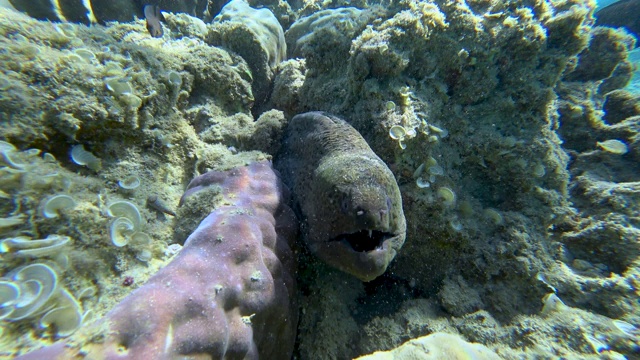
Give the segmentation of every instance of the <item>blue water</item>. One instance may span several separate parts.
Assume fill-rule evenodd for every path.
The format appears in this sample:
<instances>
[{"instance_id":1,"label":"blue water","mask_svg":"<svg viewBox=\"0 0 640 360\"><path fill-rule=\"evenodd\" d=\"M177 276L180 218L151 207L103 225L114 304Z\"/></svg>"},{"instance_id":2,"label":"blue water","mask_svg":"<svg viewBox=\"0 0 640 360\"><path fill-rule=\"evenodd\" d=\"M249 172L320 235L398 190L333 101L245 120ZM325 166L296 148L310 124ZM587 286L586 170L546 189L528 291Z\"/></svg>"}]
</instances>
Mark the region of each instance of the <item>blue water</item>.
<instances>
[{"instance_id":1,"label":"blue water","mask_svg":"<svg viewBox=\"0 0 640 360\"><path fill-rule=\"evenodd\" d=\"M619 0L601 0L603 1L598 1L596 2L597 6L596 5L596 10L600 8L605 7L618 1Z\"/></svg>"},{"instance_id":2,"label":"blue water","mask_svg":"<svg viewBox=\"0 0 640 360\"><path fill-rule=\"evenodd\" d=\"M630 60L637 66L632 79L625 89L636 94L640 94L640 46L630 53ZM617 2L619 0L602 0L596 2L596 11L599 9L607 6Z\"/></svg>"}]
</instances>

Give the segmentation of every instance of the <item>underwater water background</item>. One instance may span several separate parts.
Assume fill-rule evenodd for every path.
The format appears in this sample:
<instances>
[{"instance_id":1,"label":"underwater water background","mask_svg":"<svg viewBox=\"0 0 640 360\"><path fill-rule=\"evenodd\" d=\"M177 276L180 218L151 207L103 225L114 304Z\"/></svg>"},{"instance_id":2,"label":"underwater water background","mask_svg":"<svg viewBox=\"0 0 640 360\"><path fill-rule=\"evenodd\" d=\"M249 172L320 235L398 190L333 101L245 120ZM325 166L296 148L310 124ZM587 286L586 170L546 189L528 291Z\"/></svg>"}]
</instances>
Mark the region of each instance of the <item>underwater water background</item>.
<instances>
[{"instance_id":1,"label":"underwater water background","mask_svg":"<svg viewBox=\"0 0 640 360\"><path fill-rule=\"evenodd\" d=\"M640 93L640 48L637 47L629 53L629 58L633 63L638 64L636 71L635 71L631 80L627 86L627 90L628 90L634 93ZM615 0L605 0L603 1L596 1L596 12L600 9L619 1Z\"/></svg>"},{"instance_id":2,"label":"underwater water background","mask_svg":"<svg viewBox=\"0 0 640 360\"><path fill-rule=\"evenodd\" d=\"M0 0L0 358L64 359L73 357L172 358L193 356L277 359L464 359L640 359L640 48L628 32L594 25L593 13L615 1L568 0L354 1L191 0L175 1L92 0L92 9L63 0L54 8L46 1ZM295 116L309 121L306 129L290 128ZM79 20L64 22L36 19L62 17ZM294 136L310 136L296 145L288 143ZM29 14L9 10L12 2ZM291 186L291 173L304 185ZM375 270L363 259L377 258ZM327 123L347 124L330 131Z\"/></svg>"}]
</instances>

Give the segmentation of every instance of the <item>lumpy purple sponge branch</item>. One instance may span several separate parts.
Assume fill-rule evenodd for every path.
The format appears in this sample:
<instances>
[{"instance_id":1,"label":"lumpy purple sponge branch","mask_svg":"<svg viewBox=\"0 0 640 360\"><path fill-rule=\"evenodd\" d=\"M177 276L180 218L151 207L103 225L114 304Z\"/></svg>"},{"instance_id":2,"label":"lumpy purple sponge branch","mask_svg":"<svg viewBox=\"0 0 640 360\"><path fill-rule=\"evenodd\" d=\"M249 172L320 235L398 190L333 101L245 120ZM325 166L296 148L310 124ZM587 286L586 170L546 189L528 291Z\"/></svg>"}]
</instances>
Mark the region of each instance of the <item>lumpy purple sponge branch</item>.
<instances>
[{"instance_id":1,"label":"lumpy purple sponge branch","mask_svg":"<svg viewBox=\"0 0 640 360\"><path fill-rule=\"evenodd\" d=\"M96 359L167 359L180 357L222 359L291 359L297 323L297 307L295 303L295 281L292 275L295 269L295 260L291 247L297 234L297 223L294 214L283 199L283 188L269 162L260 162L225 172L210 172L193 179L181 201L215 185L222 193L224 205L215 208L186 240L184 247L174 260L127 297L95 324L83 329L70 340L27 354L24 358L68 359L75 356Z\"/></svg>"}]
</instances>

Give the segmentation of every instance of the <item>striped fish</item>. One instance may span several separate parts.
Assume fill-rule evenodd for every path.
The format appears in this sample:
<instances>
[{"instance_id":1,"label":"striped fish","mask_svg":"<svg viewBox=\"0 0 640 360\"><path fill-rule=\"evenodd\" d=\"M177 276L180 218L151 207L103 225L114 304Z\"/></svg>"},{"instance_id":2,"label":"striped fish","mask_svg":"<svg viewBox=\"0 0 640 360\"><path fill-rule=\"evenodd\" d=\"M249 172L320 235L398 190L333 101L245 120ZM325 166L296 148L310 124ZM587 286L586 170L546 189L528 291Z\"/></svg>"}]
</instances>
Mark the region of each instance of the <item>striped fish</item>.
<instances>
[{"instance_id":1,"label":"striped fish","mask_svg":"<svg viewBox=\"0 0 640 360\"><path fill-rule=\"evenodd\" d=\"M81 23L86 25L95 24L103 24L109 21L129 22L137 18L147 18L147 26L152 36L157 36L159 22L162 18L159 10L179 13L186 13L207 20L213 18L227 1L223 0L8 0L15 9L26 13L30 16L42 20Z\"/></svg>"}]
</instances>

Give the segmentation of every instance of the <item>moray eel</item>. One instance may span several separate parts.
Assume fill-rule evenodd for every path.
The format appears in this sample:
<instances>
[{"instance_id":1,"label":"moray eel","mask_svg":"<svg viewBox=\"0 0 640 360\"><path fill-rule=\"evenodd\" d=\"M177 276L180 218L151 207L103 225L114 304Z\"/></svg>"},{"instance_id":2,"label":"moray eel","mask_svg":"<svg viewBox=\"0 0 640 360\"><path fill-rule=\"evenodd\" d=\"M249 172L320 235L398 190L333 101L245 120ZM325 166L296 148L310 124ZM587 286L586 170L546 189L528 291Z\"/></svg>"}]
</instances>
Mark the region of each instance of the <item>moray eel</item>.
<instances>
[{"instance_id":1,"label":"moray eel","mask_svg":"<svg viewBox=\"0 0 640 360\"><path fill-rule=\"evenodd\" d=\"M393 174L384 163L371 149L359 133L345 121L322 112L310 112L295 116L288 125L281 152L276 160L276 165L285 184L291 188L302 222L304 240L312 253L333 267L355 276L363 281L370 281L384 273L389 264L403 244L406 236L406 223L402 208L401 195Z\"/></svg>"}]
</instances>

